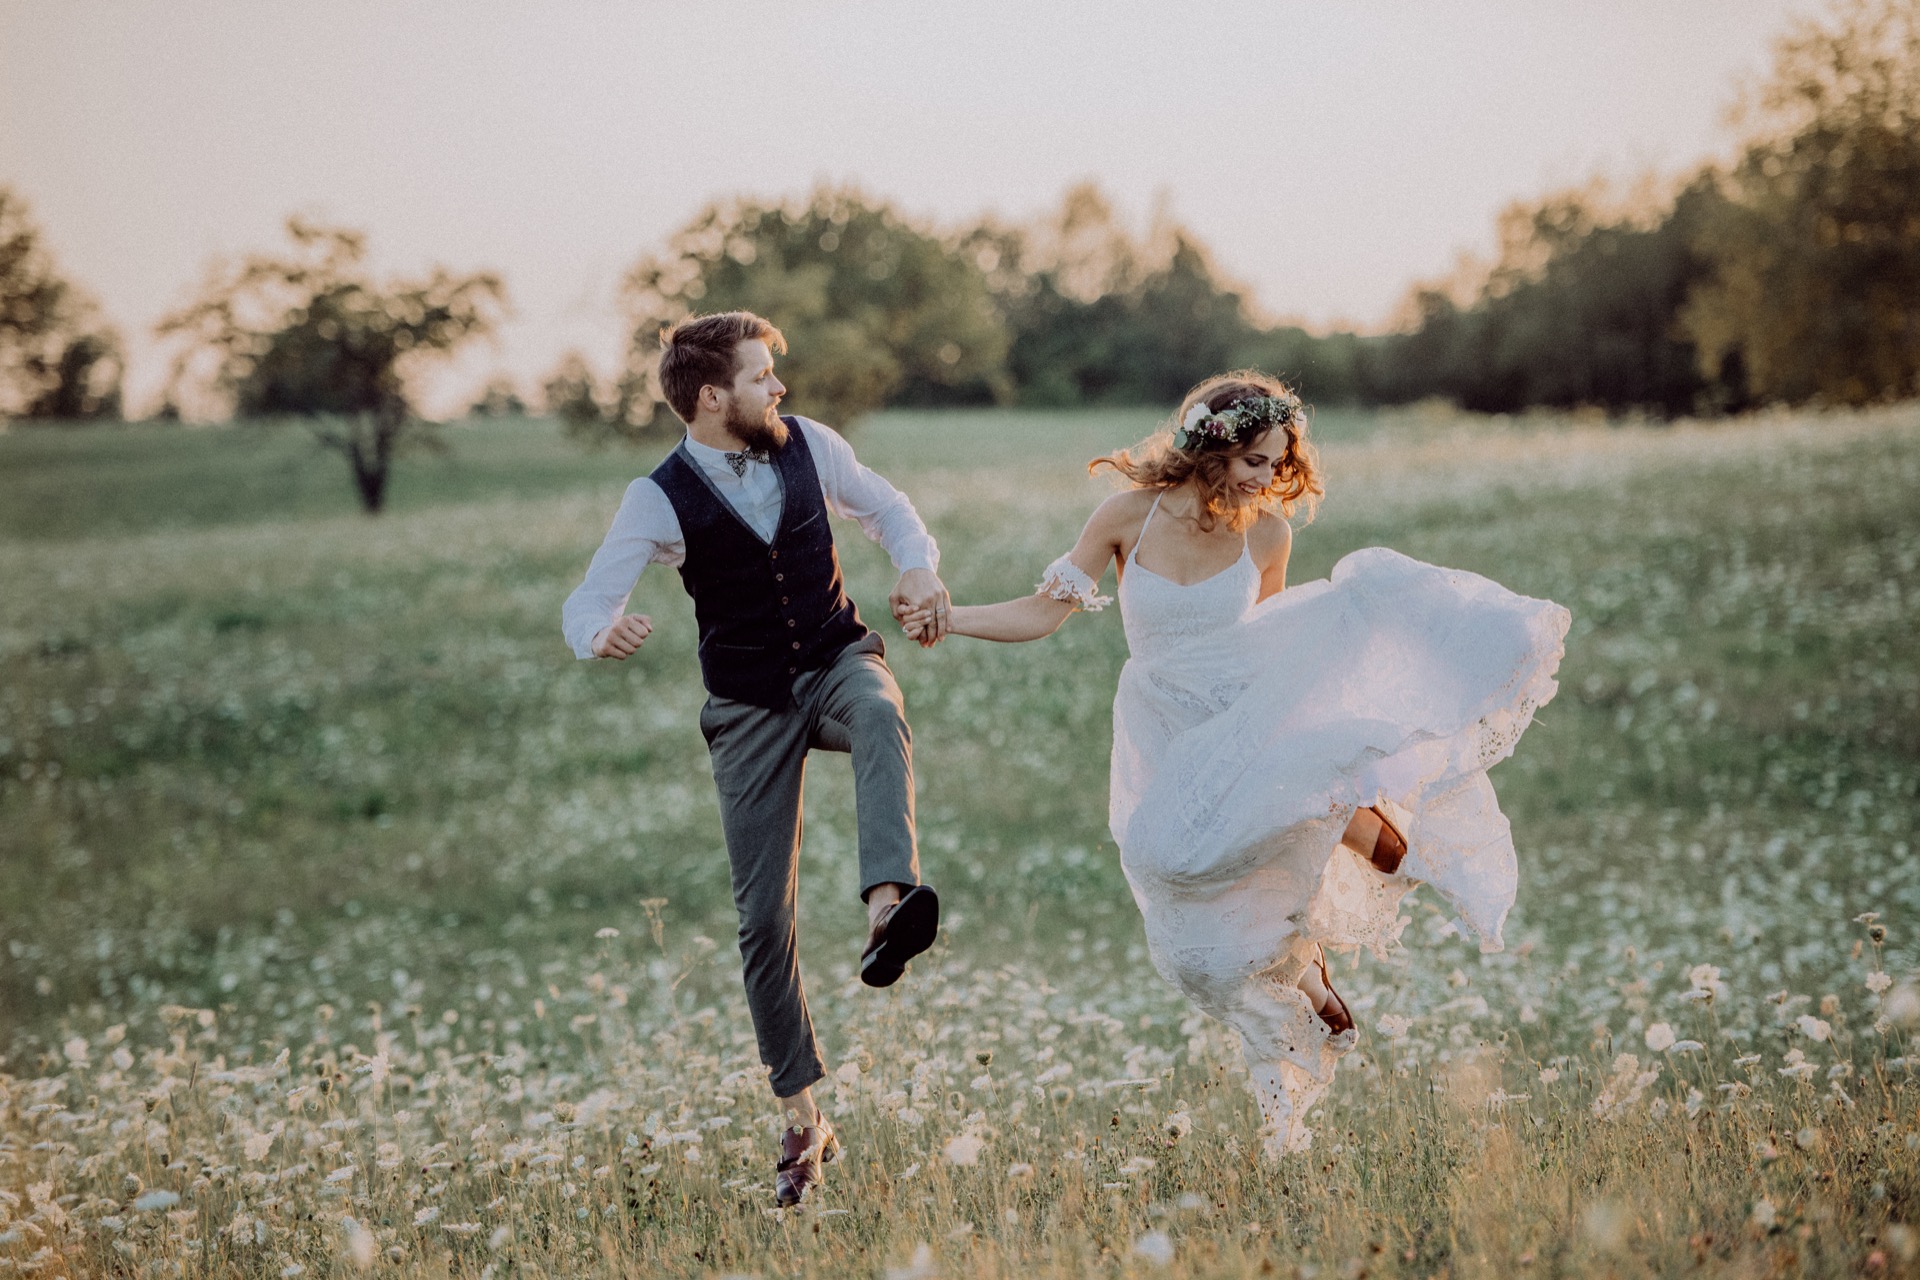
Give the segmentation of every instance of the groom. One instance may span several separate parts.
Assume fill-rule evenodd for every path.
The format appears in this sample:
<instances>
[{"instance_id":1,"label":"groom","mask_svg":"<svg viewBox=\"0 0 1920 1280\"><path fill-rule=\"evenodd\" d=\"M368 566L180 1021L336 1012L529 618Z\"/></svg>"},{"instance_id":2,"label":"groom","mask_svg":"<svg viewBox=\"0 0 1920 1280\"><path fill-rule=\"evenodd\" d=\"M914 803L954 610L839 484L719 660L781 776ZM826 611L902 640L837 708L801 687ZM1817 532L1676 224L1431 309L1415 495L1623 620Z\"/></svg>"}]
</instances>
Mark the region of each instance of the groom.
<instances>
[{"instance_id":1,"label":"groom","mask_svg":"<svg viewBox=\"0 0 1920 1280\"><path fill-rule=\"evenodd\" d=\"M833 1129L815 1107L809 1087L825 1074L800 980L795 929L803 774L810 748L852 753L861 880L871 930L860 963L864 983L890 986L938 932L938 896L919 882L909 732L901 693L886 663L881 639L864 625L844 588L827 512L855 519L902 571L890 601L895 614L924 610L937 620L923 644L941 636L950 603L937 573L938 549L906 496L859 463L843 438L820 423L775 412L786 388L774 375L773 353L787 348L775 326L746 311L688 319L665 334L659 383L687 436L649 476L632 482L585 577L563 606L563 632L577 656L623 660L636 654L653 630L648 616L623 612L640 573L651 562L676 567L695 604L700 666L709 697L698 719L709 747L730 862L746 990L762 1061L786 1114L776 1169L776 1203L798 1204L839 1150Z\"/></svg>"}]
</instances>

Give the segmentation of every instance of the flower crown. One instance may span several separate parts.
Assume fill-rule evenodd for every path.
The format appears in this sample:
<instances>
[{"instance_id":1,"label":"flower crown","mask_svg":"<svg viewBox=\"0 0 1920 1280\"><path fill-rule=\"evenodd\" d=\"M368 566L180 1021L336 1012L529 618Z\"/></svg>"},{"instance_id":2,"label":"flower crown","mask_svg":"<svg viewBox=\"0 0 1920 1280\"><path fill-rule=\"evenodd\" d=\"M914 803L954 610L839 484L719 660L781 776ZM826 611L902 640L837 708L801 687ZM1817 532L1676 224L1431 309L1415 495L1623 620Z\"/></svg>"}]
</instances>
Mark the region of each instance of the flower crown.
<instances>
[{"instance_id":1,"label":"flower crown","mask_svg":"<svg viewBox=\"0 0 1920 1280\"><path fill-rule=\"evenodd\" d=\"M1244 438L1256 438L1275 427L1288 425L1298 420L1303 408L1298 397L1289 392L1279 396L1266 395L1244 398L1219 411L1211 410L1204 399L1190 407L1173 435L1173 444L1176 449L1188 450L1214 445L1234 445Z\"/></svg>"}]
</instances>

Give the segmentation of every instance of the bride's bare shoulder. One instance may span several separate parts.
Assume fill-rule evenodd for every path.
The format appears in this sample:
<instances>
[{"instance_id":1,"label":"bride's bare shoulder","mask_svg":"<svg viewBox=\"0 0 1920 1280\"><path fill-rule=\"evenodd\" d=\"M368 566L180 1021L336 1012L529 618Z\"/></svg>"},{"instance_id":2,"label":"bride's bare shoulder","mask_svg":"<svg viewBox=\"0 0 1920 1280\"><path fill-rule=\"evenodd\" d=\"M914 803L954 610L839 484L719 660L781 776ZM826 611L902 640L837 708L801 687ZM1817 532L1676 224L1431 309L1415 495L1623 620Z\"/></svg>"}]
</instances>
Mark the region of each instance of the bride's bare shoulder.
<instances>
[{"instance_id":1,"label":"bride's bare shoulder","mask_svg":"<svg viewBox=\"0 0 1920 1280\"><path fill-rule=\"evenodd\" d=\"M1289 548L1292 540L1292 526L1285 516L1275 511L1263 511L1248 532L1248 542L1258 559L1282 552Z\"/></svg>"},{"instance_id":2,"label":"bride's bare shoulder","mask_svg":"<svg viewBox=\"0 0 1920 1280\"><path fill-rule=\"evenodd\" d=\"M1106 498L1094 512L1089 522L1103 529L1129 529L1142 521L1151 507L1157 491L1144 488L1129 488L1115 493Z\"/></svg>"}]
</instances>

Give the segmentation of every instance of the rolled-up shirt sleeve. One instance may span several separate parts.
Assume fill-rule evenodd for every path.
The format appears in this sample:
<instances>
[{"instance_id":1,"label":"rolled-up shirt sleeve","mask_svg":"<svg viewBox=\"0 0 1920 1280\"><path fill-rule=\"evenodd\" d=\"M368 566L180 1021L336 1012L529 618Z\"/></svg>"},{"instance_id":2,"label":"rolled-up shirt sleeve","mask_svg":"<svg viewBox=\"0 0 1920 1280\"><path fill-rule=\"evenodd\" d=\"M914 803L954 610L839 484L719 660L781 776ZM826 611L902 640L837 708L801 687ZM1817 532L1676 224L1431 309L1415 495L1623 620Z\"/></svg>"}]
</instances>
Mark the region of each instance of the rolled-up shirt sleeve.
<instances>
[{"instance_id":1,"label":"rolled-up shirt sleeve","mask_svg":"<svg viewBox=\"0 0 1920 1280\"><path fill-rule=\"evenodd\" d=\"M858 461L850 445L836 431L810 419L797 419L812 448L827 505L835 514L857 521L868 538L880 544L900 572L916 569L938 570L940 550L909 499L882 477Z\"/></svg>"},{"instance_id":2,"label":"rolled-up shirt sleeve","mask_svg":"<svg viewBox=\"0 0 1920 1280\"><path fill-rule=\"evenodd\" d=\"M584 578L566 600L562 610L562 630L567 643L579 659L594 658L593 645L598 635L621 616L643 570L653 562L675 567L685 561L684 537L670 501L656 483L644 476L629 485L607 533L591 561Z\"/></svg>"}]
</instances>

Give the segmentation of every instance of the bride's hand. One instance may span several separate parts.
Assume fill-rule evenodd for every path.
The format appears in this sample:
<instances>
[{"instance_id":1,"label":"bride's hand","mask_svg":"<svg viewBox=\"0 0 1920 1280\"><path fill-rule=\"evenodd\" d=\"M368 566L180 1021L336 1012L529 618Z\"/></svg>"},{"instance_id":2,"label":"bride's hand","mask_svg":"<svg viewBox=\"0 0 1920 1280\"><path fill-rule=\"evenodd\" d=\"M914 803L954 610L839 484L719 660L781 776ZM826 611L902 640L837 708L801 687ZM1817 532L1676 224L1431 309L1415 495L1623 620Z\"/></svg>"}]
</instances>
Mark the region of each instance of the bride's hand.
<instances>
[{"instance_id":1,"label":"bride's hand","mask_svg":"<svg viewBox=\"0 0 1920 1280\"><path fill-rule=\"evenodd\" d=\"M937 643L940 637L936 622L935 610L930 607L917 608L903 603L896 608L896 617L906 635L924 648L930 648Z\"/></svg>"}]
</instances>

